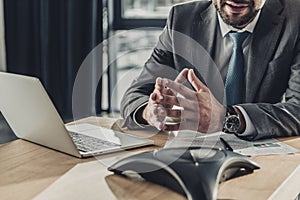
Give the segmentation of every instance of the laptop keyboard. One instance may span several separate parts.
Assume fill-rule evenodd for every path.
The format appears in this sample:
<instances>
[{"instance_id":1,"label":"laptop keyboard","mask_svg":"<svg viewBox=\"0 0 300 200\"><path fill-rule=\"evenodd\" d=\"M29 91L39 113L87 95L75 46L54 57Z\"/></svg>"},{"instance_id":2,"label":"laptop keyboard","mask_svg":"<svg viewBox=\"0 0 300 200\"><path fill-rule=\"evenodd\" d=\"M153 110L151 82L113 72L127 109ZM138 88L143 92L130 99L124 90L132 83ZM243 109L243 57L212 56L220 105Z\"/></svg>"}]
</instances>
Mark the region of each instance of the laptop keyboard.
<instances>
[{"instance_id":1,"label":"laptop keyboard","mask_svg":"<svg viewBox=\"0 0 300 200\"><path fill-rule=\"evenodd\" d=\"M92 137L74 132L69 132L69 134L79 150L85 152L96 151L111 148L121 146L121 145L111 142L104 140L98 138Z\"/></svg>"}]
</instances>

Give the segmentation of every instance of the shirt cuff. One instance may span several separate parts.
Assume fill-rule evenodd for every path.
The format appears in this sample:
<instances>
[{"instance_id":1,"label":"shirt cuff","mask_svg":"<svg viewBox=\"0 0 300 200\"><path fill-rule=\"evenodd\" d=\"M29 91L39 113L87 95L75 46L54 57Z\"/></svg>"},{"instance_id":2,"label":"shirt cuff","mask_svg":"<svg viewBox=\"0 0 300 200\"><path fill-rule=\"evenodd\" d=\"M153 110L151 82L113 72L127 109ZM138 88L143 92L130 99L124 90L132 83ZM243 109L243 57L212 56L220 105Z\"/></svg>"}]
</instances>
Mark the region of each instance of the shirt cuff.
<instances>
[{"instance_id":1,"label":"shirt cuff","mask_svg":"<svg viewBox=\"0 0 300 200\"><path fill-rule=\"evenodd\" d=\"M254 133L255 133L256 130L249 116L245 110L245 109L240 106L236 106L241 112L243 115L245 120L246 126L245 131L242 133L238 135L242 136L250 136Z\"/></svg>"},{"instance_id":2,"label":"shirt cuff","mask_svg":"<svg viewBox=\"0 0 300 200\"><path fill-rule=\"evenodd\" d=\"M136 117L137 113L140 109L148 104L148 102L144 102L146 103L141 104L134 112L132 117L135 124L141 128L144 128L149 126L151 125L143 125L137 122Z\"/></svg>"}]
</instances>

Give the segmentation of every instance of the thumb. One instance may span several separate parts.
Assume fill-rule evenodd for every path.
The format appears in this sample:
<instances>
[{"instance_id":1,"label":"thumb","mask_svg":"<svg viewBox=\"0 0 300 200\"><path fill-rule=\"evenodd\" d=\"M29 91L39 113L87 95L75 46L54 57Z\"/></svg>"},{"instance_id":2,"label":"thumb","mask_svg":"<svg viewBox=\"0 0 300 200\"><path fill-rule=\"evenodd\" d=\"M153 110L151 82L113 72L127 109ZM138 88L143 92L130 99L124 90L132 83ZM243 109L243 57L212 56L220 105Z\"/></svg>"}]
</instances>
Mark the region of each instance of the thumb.
<instances>
[{"instance_id":1,"label":"thumb","mask_svg":"<svg viewBox=\"0 0 300 200\"><path fill-rule=\"evenodd\" d=\"M190 69L186 68L182 70L177 77L176 76L175 82L179 83L183 83L188 80L187 79L187 78L189 70Z\"/></svg>"},{"instance_id":2,"label":"thumb","mask_svg":"<svg viewBox=\"0 0 300 200\"><path fill-rule=\"evenodd\" d=\"M201 91L199 90L207 91L208 89L198 78L195 73L193 69L191 69L188 71L188 75L187 76L188 80L192 86L193 86L196 91Z\"/></svg>"},{"instance_id":3,"label":"thumb","mask_svg":"<svg viewBox=\"0 0 300 200\"><path fill-rule=\"evenodd\" d=\"M151 102L155 102L157 97L157 94L155 93L151 93L149 101L150 99Z\"/></svg>"}]
</instances>

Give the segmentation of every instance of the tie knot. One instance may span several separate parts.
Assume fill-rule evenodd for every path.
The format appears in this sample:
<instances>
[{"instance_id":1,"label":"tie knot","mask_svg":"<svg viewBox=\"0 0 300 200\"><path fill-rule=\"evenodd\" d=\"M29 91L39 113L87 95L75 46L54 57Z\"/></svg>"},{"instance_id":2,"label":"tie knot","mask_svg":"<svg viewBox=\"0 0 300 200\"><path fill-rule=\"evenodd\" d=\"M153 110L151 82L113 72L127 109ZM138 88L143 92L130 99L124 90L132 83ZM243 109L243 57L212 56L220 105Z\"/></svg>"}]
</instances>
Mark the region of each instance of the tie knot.
<instances>
[{"instance_id":1,"label":"tie knot","mask_svg":"<svg viewBox=\"0 0 300 200\"><path fill-rule=\"evenodd\" d=\"M235 47L238 48L242 47L242 44L245 39L249 34L250 33L246 31L244 32L230 32L229 35Z\"/></svg>"}]
</instances>

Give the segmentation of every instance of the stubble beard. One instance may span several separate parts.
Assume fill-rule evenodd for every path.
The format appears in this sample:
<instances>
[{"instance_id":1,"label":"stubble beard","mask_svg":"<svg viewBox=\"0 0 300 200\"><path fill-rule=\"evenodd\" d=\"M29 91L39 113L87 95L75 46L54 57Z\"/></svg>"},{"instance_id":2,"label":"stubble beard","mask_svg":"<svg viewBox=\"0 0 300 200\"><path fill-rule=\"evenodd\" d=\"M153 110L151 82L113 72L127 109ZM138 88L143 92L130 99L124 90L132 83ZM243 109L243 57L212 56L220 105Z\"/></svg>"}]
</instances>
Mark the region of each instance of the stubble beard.
<instances>
[{"instance_id":1,"label":"stubble beard","mask_svg":"<svg viewBox=\"0 0 300 200\"><path fill-rule=\"evenodd\" d=\"M252 1L249 6L250 10L246 15L239 17L238 14L230 16L224 11L225 1L227 0L221 0L220 5L219 7L216 1L216 0L213 1L215 7L223 20L225 23L233 27L238 28L242 27L246 25L252 21L255 17L259 11L259 9L255 9L254 4ZM246 1L235 0L231 0L238 3L239 2L241 3Z\"/></svg>"}]
</instances>

